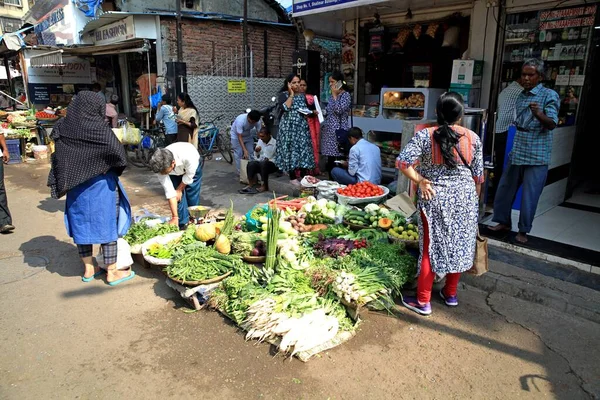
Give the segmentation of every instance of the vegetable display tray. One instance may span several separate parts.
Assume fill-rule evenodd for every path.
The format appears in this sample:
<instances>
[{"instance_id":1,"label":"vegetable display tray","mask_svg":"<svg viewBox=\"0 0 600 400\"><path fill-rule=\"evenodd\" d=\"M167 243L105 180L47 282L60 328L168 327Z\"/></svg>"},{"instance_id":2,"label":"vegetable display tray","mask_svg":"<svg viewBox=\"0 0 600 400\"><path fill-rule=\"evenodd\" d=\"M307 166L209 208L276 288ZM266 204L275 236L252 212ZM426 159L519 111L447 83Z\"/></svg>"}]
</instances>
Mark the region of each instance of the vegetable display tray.
<instances>
[{"instance_id":1,"label":"vegetable display tray","mask_svg":"<svg viewBox=\"0 0 600 400\"><path fill-rule=\"evenodd\" d=\"M379 185L379 187L383 190L383 194L379 196L365 197L361 198L357 197L351 197L336 193L339 203L345 205L354 205L375 203L376 204L383 202L387 197L390 191L387 187Z\"/></svg>"}]
</instances>

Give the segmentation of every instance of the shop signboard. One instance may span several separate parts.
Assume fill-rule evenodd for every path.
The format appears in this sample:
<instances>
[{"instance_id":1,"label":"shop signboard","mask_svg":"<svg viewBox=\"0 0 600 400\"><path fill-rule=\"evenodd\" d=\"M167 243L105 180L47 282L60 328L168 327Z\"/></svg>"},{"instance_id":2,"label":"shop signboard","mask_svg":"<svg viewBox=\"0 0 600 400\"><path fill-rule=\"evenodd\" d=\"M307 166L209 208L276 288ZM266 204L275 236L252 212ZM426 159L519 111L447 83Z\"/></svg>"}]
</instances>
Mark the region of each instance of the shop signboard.
<instances>
[{"instance_id":1,"label":"shop signboard","mask_svg":"<svg viewBox=\"0 0 600 400\"><path fill-rule=\"evenodd\" d=\"M229 80L227 83L228 89L228 93L246 93L247 89L246 88L246 81L244 80Z\"/></svg>"},{"instance_id":2,"label":"shop signboard","mask_svg":"<svg viewBox=\"0 0 600 400\"><path fill-rule=\"evenodd\" d=\"M28 68L27 69L28 82L32 84L89 84L91 81L91 70L89 61L75 57L63 57L64 66L60 67L56 66L42 67L31 67L29 64L29 59L26 60Z\"/></svg>"},{"instance_id":3,"label":"shop signboard","mask_svg":"<svg viewBox=\"0 0 600 400\"><path fill-rule=\"evenodd\" d=\"M34 26L34 31L40 44L51 46L64 45L71 45L75 44L75 22L73 18L71 18L71 9L69 4L68 6L57 8L44 17L44 19Z\"/></svg>"},{"instance_id":4,"label":"shop signboard","mask_svg":"<svg viewBox=\"0 0 600 400\"><path fill-rule=\"evenodd\" d=\"M94 45L103 45L116 43L128 40L136 37L134 19L133 15L123 19L99 28L94 33Z\"/></svg>"},{"instance_id":5,"label":"shop signboard","mask_svg":"<svg viewBox=\"0 0 600 400\"><path fill-rule=\"evenodd\" d=\"M365 5L371 5L375 3L380 3L390 0L294 0L293 3L292 13L294 17L330 11L340 9Z\"/></svg>"}]
</instances>

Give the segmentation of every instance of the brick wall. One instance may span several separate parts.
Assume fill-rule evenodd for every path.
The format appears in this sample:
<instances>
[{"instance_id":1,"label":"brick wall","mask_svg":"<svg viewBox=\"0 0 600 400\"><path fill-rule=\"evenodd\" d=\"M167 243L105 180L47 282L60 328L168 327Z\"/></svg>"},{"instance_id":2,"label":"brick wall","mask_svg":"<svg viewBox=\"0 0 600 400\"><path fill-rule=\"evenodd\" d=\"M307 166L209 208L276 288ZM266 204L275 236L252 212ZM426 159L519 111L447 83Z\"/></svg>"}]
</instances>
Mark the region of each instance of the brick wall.
<instances>
[{"instance_id":1,"label":"brick wall","mask_svg":"<svg viewBox=\"0 0 600 400\"><path fill-rule=\"evenodd\" d=\"M183 52L183 61L187 63L188 75L198 75L205 74L210 68L212 64L214 42L214 56L217 63L224 57L226 52L240 50L243 43L242 25L229 22L183 19L182 24ZM249 24L248 28L249 36L249 42L254 54L254 76L259 77L264 77L264 62L265 58L264 45L264 32L267 31L267 77L282 77L291 71L292 54L296 46L296 28L281 27L253 24ZM163 34L163 54L165 61L176 59L177 49L176 36L176 23L174 19L161 18L161 22Z\"/></svg>"}]
</instances>

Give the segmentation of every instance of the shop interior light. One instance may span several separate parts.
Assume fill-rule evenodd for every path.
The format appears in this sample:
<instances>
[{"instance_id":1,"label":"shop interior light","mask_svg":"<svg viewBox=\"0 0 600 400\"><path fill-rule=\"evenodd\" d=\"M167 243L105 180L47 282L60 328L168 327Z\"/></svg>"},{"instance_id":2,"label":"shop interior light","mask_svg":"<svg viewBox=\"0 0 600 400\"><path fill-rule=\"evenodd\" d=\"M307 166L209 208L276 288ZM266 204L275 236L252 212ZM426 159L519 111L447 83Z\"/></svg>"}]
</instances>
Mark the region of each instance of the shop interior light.
<instances>
[{"instance_id":1,"label":"shop interior light","mask_svg":"<svg viewBox=\"0 0 600 400\"><path fill-rule=\"evenodd\" d=\"M595 26L594 29L600 29L600 26Z\"/></svg>"},{"instance_id":2,"label":"shop interior light","mask_svg":"<svg viewBox=\"0 0 600 400\"><path fill-rule=\"evenodd\" d=\"M399 98L400 96L401 95L397 92L394 92L393 96L396 98Z\"/></svg>"}]
</instances>

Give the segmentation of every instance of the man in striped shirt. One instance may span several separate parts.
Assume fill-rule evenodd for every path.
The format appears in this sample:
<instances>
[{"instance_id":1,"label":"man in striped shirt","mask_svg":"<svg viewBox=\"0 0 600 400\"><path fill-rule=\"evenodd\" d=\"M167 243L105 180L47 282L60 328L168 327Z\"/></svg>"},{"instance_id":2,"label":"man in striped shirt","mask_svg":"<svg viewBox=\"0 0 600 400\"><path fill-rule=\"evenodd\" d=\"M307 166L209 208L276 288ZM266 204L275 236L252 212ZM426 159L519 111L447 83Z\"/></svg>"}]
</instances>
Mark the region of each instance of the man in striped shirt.
<instances>
[{"instance_id":1,"label":"man in striped shirt","mask_svg":"<svg viewBox=\"0 0 600 400\"><path fill-rule=\"evenodd\" d=\"M523 88L520 83L520 78L513 82L500 92L498 99L498 113L495 128L494 153L495 153L494 162L494 186L497 190L504 167L506 149L509 126L514 122L516 111L516 103L519 96L522 92Z\"/></svg>"},{"instance_id":2,"label":"man in striped shirt","mask_svg":"<svg viewBox=\"0 0 600 400\"><path fill-rule=\"evenodd\" d=\"M517 129L512 150L509 156L509 163L503 172L494 202L494 214L493 221L499 224L490 229L494 231L511 230L511 208L519 186L523 187L520 211L519 230L516 240L521 243L527 243L527 235L531 230L537 207L538 202L546 181L552 146L553 131L558 122L559 96L555 91L543 87L541 83L544 75L544 64L541 60L532 59L525 62L522 68L521 83L524 89L518 97L515 109L516 113L514 122Z\"/></svg>"}]
</instances>

